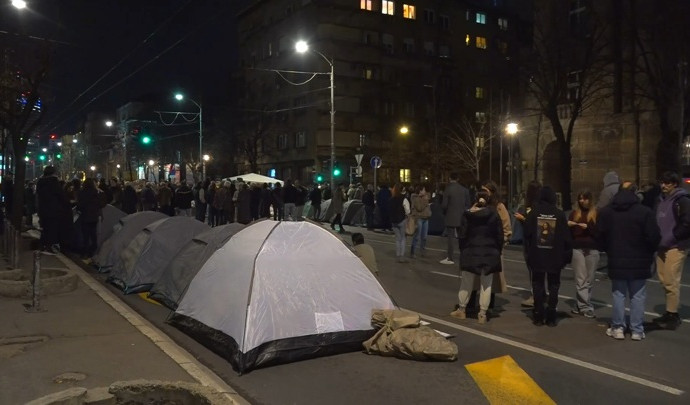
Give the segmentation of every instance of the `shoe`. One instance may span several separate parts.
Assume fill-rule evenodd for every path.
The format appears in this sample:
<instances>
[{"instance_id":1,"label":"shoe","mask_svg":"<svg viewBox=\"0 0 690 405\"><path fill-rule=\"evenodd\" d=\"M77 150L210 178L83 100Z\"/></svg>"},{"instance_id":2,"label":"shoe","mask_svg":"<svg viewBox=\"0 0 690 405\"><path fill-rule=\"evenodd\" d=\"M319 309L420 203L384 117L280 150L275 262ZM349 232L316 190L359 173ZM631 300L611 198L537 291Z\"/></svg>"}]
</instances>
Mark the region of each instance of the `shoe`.
<instances>
[{"instance_id":1,"label":"shoe","mask_svg":"<svg viewBox=\"0 0 690 405\"><path fill-rule=\"evenodd\" d=\"M481 324L485 324L487 321L487 316L485 313L481 313L481 311L478 315L478 323Z\"/></svg>"},{"instance_id":2,"label":"shoe","mask_svg":"<svg viewBox=\"0 0 690 405\"><path fill-rule=\"evenodd\" d=\"M664 323L669 321L671 317L671 315L669 312L665 312L661 317L654 318L652 321L652 322L657 323Z\"/></svg>"},{"instance_id":3,"label":"shoe","mask_svg":"<svg viewBox=\"0 0 690 405\"><path fill-rule=\"evenodd\" d=\"M530 297L526 299L521 302L521 306L526 307L533 307L534 305L534 300L533 296L530 296Z\"/></svg>"},{"instance_id":4,"label":"shoe","mask_svg":"<svg viewBox=\"0 0 690 405\"><path fill-rule=\"evenodd\" d=\"M442 264L449 265L453 265L454 263L453 261L448 258L444 259L439 262Z\"/></svg>"},{"instance_id":5,"label":"shoe","mask_svg":"<svg viewBox=\"0 0 690 405\"><path fill-rule=\"evenodd\" d=\"M400 256L402 257L398 257L398 263L408 263L409 261L405 258L403 257L405 256Z\"/></svg>"},{"instance_id":6,"label":"shoe","mask_svg":"<svg viewBox=\"0 0 690 405\"><path fill-rule=\"evenodd\" d=\"M539 318L534 318L532 322L534 326L543 326L544 324L544 323L543 319Z\"/></svg>"},{"instance_id":7,"label":"shoe","mask_svg":"<svg viewBox=\"0 0 690 405\"><path fill-rule=\"evenodd\" d=\"M645 339L645 333L643 332L633 332L631 336L631 339L634 341L640 341L644 339Z\"/></svg>"},{"instance_id":8,"label":"shoe","mask_svg":"<svg viewBox=\"0 0 690 405\"><path fill-rule=\"evenodd\" d=\"M596 316L593 310L589 309L588 310L582 311L582 315L587 318L594 319L592 318L596 318Z\"/></svg>"},{"instance_id":9,"label":"shoe","mask_svg":"<svg viewBox=\"0 0 690 405\"><path fill-rule=\"evenodd\" d=\"M682 321L677 313L667 312L661 317L657 318L653 320L657 325L663 329L670 330L676 330L680 325Z\"/></svg>"},{"instance_id":10,"label":"shoe","mask_svg":"<svg viewBox=\"0 0 690 405\"><path fill-rule=\"evenodd\" d=\"M330 226L332 230L336 230L335 226L336 225L332 224Z\"/></svg>"},{"instance_id":11,"label":"shoe","mask_svg":"<svg viewBox=\"0 0 690 405\"><path fill-rule=\"evenodd\" d=\"M464 309L462 309L458 308L450 313L450 316L460 319L466 319L466 313Z\"/></svg>"},{"instance_id":12,"label":"shoe","mask_svg":"<svg viewBox=\"0 0 690 405\"><path fill-rule=\"evenodd\" d=\"M343 234L347 232L343 229L345 228L341 228L338 232L338 233Z\"/></svg>"},{"instance_id":13,"label":"shoe","mask_svg":"<svg viewBox=\"0 0 690 405\"><path fill-rule=\"evenodd\" d=\"M618 340L624 340L625 336L623 328L615 328L609 327L606 331L606 335Z\"/></svg>"}]
</instances>

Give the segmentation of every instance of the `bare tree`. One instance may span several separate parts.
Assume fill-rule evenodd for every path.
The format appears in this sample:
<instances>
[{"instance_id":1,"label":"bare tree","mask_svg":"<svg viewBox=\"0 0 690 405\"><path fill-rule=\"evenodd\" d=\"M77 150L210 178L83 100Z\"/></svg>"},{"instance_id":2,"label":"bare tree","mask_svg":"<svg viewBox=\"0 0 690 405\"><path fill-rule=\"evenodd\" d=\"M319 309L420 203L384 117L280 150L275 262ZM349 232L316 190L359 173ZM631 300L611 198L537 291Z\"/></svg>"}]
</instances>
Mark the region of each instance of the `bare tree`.
<instances>
[{"instance_id":1,"label":"bare tree","mask_svg":"<svg viewBox=\"0 0 690 405\"><path fill-rule=\"evenodd\" d=\"M251 172L259 172L259 162L272 150L273 143L278 141L274 139L275 121L275 113L264 110L245 113L245 119L242 124L236 135L236 145L239 155L245 162L237 162L246 164Z\"/></svg>"},{"instance_id":2,"label":"bare tree","mask_svg":"<svg viewBox=\"0 0 690 405\"><path fill-rule=\"evenodd\" d=\"M21 229L24 200L24 183L26 176L26 165L24 161L28 141L39 124L45 111L45 105L41 105L41 94L42 86L47 77L50 64L50 46L46 44L37 50L30 60L26 60L21 63L13 63L9 60L10 48L5 48L3 54L5 59L2 68L2 76L0 80L0 128L3 134L3 156L7 156L6 146L11 142L14 156L14 187L11 222L17 229Z\"/></svg>"},{"instance_id":3,"label":"bare tree","mask_svg":"<svg viewBox=\"0 0 690 405\"><path fill-rule=\"evenodd\" d=\"M558 150L559 159L563 169L560 178L560 184L553 186L563 194L563 207L571 206L571 186L573 129L578 118L586 111L605 98L610 91L610 73L607 67L604 51L607 45L604 26L599 20L595 10L591 8L583 8L574 16L569 2L557 2L538 0L539 6L535 8L534 38L532 52L526 64L527 91L536 105L534 111L542 114L550 123Z\"/></svg>"},{"instance_id":4,"label":"bare tree","mask_svg":"<svg viewBox=\"0 0 690 405\"><path fill-rule=\"evenodd\" d=\"M454 160L460 169L473 173L474 178L479 179L480 175L480 164L485 155L488 153L489 145L496 136L491 134L487 122L478 122L472 117L462 116L459 121L452 123L451 126L444 128L447 132L447 139L450 146L449 151Z\"/></svg>"}]
</instances>

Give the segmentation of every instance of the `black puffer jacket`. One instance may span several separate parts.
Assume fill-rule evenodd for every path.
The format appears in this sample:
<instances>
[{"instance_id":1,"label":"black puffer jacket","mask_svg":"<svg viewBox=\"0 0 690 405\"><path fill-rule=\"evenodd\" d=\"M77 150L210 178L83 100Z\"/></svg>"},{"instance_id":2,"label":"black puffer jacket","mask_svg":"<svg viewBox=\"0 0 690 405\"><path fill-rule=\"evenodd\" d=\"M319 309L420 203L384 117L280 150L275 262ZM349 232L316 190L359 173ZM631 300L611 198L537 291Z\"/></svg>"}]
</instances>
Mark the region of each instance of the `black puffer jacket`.
<instances>
[{"instance_id":1,"label":"black puffer jacket","mask_svg":"<svg viewBox=\"0 0 690 405\"><path fill-rule=\"evenodd\" d=\"M657 246L660 240L660 232L653 212L647 207L641 204L637 196L630 191L622 190L615 195L611 203L598 212L598 232L596 238L599 249L606 252L608 256L608 274L611 279L645 279L651 277L651 266Z\"/></svg>"},{"instance_id":2,"label":"black puffer jacket","mask_svg":"<svg viewBox=\"0 0 690 405\"><path fill-rule=\"evenodd\" d=\"M552 187L544 186L534 207L527 216L524 227L524 241L527 265L533 271L538 272L557 273L567 264L571 262L572 256L572 236L568 228L565 213L556 207L556 197Z\"/></svg>"},{"instance_id":3,"label":"black puffer jacket","mask_svg":"<svg viewBox=\"0 0 690 405\"><path fill-rule=\"evenodd\" d=\"M473 207L469 210L465 211L461 219L459 235L460 259L460 270L478 274L489 274L501 271L501 255L503 244L503 232L501 220L494 207Z\"/></svg>"}]
</instances>

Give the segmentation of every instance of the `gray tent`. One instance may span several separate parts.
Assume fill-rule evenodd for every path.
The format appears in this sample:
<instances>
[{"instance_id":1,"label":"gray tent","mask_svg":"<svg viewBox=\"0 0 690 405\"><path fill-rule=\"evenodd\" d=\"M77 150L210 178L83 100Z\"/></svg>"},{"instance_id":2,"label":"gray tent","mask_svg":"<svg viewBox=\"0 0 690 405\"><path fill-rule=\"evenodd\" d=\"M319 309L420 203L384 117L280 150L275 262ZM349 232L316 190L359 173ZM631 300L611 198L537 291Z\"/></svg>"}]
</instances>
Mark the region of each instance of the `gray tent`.
<instances>
[{"instance_id":1,"label":"gray tent","mask_svg":"<svg viewBox=\"0 0 690 405\"><path fill-rule=\"evenodd\" d=\"M233 236L207 260L191 282L169 322L228 360L238 372L243 372L259 367L337 353L362 350L362 342L374 335L375 331L371 324L372 309L394 309L395 305L376 279L357 256L334 235L320 226L308 221L292 222L260 221L250 225Z\"/></svg>"},{"instance_id":2,"label":"gray tent","mask_svg":"<svg viewBox=\"0 0 690 405\"><path fill-rule=\"evenodd\" d=\"M108 281L123 289L126 294L148 291L153 284L158 280L163 270L170 262L176 253L197 235L210 229L209 226L191 217L179 216L175 217L166 217L148 225L130 242L120 255L120 260L112 269Z\"/></svg>"},{"instance_id":3,"label":"gray tent","mask_svg":"<svg viewBox=\"0 0 690 405\"><path fill-rule=\"evenodd\" d=\"M122 217L113 228L114 232L112 236L106 240L100 248L95 258L94 264L98 266L100 271L107 272L119 261L119 255L124 248L128 245L137 234L149 224L163 218L168 218L168 216L159 212L153 211L142 211Z\"/></svg>"},{"instance_id":4,"label":"gray tent","mask_svg":"<svg viewBox=\"0 0 690 405\"><path fill-rule=\"evenodd\" d=\"M112 205L108 204L102 210L103 220L98 222L97 237L97 245L98 247L102 246L105 241L113 235L115 226L119 223L121 218L127 216L127 214Z\"/></svg>"},{"instance_id":5,"label":"gray tent","mask_svg":"<svg viewBox=\"0 0 690 405\"><path fill-rule=\"evenodd\" d=\"M170 309L176 309L180 298L196 274L211 255L231 237L246 226L238 223L232 223L216 227L197 235L180 250L162 272L158 280L151 289L149 297L158 301Z\"/></svg>"},{"instance_id":6,"label":"gray tent","mask_svg":"<svg viewBox=\"0 0 690 405\"><path fill-rule=\"evenodd\" d=\"M361 209L363 209L363 205L361 201L362 200L354 199L348 201L344 203L342 219L342 223L345 225L356 225L353 221L357 213Z\"/></svg>"}]
</instances>

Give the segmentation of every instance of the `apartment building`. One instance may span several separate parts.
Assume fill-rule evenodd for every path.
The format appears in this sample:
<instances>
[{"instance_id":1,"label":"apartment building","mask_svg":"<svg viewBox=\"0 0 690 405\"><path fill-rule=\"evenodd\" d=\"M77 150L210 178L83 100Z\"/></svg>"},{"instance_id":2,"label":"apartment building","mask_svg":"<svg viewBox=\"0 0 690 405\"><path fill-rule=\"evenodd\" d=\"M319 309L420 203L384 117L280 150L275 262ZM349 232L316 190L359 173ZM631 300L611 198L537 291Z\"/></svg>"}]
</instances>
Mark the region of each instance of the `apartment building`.
<instances>
[{"instance_id":1,"label":"apartment building","mask_svg":"<svg viewBox=\"0 0 690 405\"><path fill-rule=\"evenodd\" d=\"M241 11L238 16L240 64L238 75L238 113L241 123L235 131L238 171L255 170L283 179L298 179L309 185L319 175L329 178L331 151L342 174L335 182L361 181L372 182L374 173L369 161L377 155L382 163L376 174L378 182L443 182L453 167L452 158L447 159L447 128L461 117L471 117L474 121L485 122L494 114L500 114L501 100L519 101L518 62L520 51L531 39L529 23L531 1L351 0L260 0ZM310 51L300 54L295 51L295 43L301 40L308 42ZM363 154L361 178L347 176L357 173L356 154ZM331 77L334 85L331 98Z\"/></svg>"}]
</instances>

